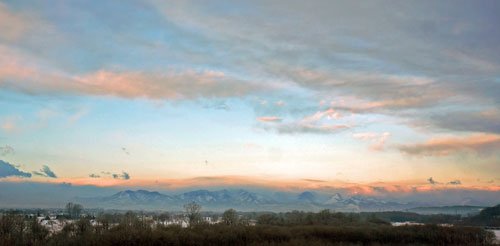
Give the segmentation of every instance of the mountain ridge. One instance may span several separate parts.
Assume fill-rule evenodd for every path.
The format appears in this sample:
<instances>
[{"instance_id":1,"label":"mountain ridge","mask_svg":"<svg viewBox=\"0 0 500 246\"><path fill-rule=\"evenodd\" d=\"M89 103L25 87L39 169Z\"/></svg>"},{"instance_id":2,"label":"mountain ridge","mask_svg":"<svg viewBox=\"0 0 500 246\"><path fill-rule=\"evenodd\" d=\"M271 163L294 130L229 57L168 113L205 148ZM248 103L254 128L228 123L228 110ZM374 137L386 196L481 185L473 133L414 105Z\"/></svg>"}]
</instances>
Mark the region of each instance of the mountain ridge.
<instances>
[{"instance_id":1,"label":"mountain ridge","mask_svg":"<svg viewBox=\"0 0 500 246\"><path fill-rule=\"evenodd\" d=\"M321 194L311 191L305 191L297 194L293 193L287 195L283 193L277 194L261 194L242 189L224 189L211 191L204 189L193 190L173 195L168 195L155 191L149 191L148 190L127 190L121 191L109 196L99 197L75 198L85 206L96 207L109 208L158 209L182 210L183 205L190 202L195 202L207 209L216 211L230 208L234 208L243 211L286 211L293 210L316 211L324 209L329 209L337 211L350 212L392 210L401 210L424 205L416 203L406 203L387 201L373 197L356 195L354 196L346 196L339 193L329 194Z\"/></svg>"}]
</instances>

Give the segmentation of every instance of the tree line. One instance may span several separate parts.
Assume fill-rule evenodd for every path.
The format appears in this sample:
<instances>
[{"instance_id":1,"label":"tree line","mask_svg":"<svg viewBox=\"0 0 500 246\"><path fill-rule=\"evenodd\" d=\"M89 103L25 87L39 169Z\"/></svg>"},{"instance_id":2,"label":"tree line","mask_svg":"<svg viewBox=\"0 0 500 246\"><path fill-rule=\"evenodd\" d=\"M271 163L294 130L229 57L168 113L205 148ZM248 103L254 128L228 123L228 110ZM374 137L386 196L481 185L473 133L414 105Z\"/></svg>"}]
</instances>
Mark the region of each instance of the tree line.
<instances>
[{"instance_id":1,"label":"tree line","mask_svg":"<svg viewBox=\"0 0 500 246\"><path fill-rule=\"evenodd\" d=\"M285 213L263 213L258 215L255 226L249 226L249 218L232 209L226 210L222 215L222 223L210 224L202 219L201 206L195 203L185 204L183 218L190 222L188 227L184 228L179 225L165 225L146 219L138 213L130 212L123 214L101 214L95 217L82 216L70 223L65 224L61 232L51 233L37 222L35 218L31 219L18 214L5 214L0 217L0 245L347 245L363 245L367 244L396 245L406 244L419 245L492 245L495 235L478 227L459 226L445 227L434 225L393 227L386 221L372 214L346 214L324 210L316 213L296 211ZM154 220L163 221L170 219L172 215L164 212L155 216ZM68 212L75 206L67 206ZM95 220L95 225L90 224Z\"/></svg>"}]
</instances>

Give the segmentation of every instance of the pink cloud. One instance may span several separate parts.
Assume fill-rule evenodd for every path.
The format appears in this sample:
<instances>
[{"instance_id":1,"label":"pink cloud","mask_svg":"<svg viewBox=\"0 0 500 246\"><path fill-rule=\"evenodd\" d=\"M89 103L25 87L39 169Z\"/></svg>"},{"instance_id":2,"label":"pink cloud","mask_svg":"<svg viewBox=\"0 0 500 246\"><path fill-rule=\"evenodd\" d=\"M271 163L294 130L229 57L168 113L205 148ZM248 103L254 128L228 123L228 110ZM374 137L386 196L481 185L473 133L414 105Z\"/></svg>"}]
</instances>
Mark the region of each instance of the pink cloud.
<instances>
[{"instance_id":1,"label":"pink cloud","mask_svg":"<svg viewBox=\"0 0 500 246\"><path fill-rule=\"evenodd\" d=\"M258 117L257 120L261 122L281 122L282 120L282 118L275 116L265 116L261 117Z\"/></svg>"},{"instance_id":2,"label":"pink cloud","mask_svg":"<svg viewBox=\"0 0 500 246\"><path fill-rule=\"evenodd\" d=\"M319 111L314 114L303 118L302 121L302 122L307 123L312 123L317 122L325 118L329 120L332 119L337 119L341 118L341 114L330 108L324 111Z\"/></svg>"},{"instance_id":3,"label":"pink cloud","mask_svg":"<svg viewBox=\"0 0 500 246\"><path fill-rule=\"evenodd\" d=\"M500 148L500 136L495 134L478 134L462 137L443 137L431 139L423 143L404 145L399 146L400 151L410 155L435 156L446 156L454 153L461 152L490 153Z\"/></svg>"},{"instance_id":4,"label":"pink cloud","mask_svg":"<svg viewBox=\"0 0 500 246\"><path fill-rule=\"evenodd\" d=\"M73 75L49 68L39 66L42 62L33 57L0 45L0 86L24 92L36 94L64 93L75 94L84 94L100 96L114 96L126 98L141 98L175 100L185 100L201 98L217 98L238 97L261 91L272 89L272 84L265 85L254 82L239 79L225 74L219 71L205 70L201 71L192 69L180 70L168 69L164 71L115 71L101 70L85 74Z\"/></svg>"}]
</instances>

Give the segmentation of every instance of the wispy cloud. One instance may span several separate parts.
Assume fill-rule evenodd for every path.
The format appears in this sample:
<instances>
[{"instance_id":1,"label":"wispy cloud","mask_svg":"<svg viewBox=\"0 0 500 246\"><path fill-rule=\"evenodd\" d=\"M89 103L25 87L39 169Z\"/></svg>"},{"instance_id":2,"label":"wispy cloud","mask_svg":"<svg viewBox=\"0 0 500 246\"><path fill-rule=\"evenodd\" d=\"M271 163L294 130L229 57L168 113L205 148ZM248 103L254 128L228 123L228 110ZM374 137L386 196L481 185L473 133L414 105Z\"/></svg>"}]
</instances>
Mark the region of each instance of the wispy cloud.
<instances>
[{"instance_id":1,"label":"wispy cloud","mask_svg":"<svg viewBox=\"0 0 500 246\"><path fill-rule=\"evenodd\" d=\"M351 128L351 126L343 124L319 124L321 125L313 124L305 124L298 122L300 123L293 123L281 124L274 129L279 133L288 134L304 133L327 134L336 133L341 131L346 130Z\"/></svg>"},{"instance_id":2,"label":"wispy cloud","mask_svg":"<svg viewBox=\"0 0 500 246\"><path fill-rule=\"evenodd\" d=\"M303 181L312 182L319 183L323 183L328 182L324 180L312 179L302 179Z\"/></svg>"},{"instance_id":3,"label":"wispy cloud","mask_svg":"<svg viewBox=\"0 0 500 246\"><path fill-rule=\"evenodd\" d=\"M126 172L122 172L121 174L112 174L112 177L115 179L129 180L130 179L130 175Z\"/></svg>"},{"instance_id":4,"label":"wispy cloud","mask_svg":"<svg viewBox=\"0 0 500 246\"><path fill-rule=\"evenodd\" d=\"M5 132L9 133L13 133L21 131L21 128L19 127L20 117L12 116L10 117L6 117L5 120L4 118L0 124L0 129L1 129Z\"/></svg>"},{"instance_id":5,"label":"wispy cloud","mask_svg":"<svg viewBox=\"0 0 500 246\"><path fill-rule=\"evenodd\" d=\"M429 116L429 122L434 126L438 128L450 129L456 131L493 133L496 134L500 134L500 110L496 109L488 109L479 112L475 111L467 110L436 113Z\"/></svg>"},{"instance_id":6,"label":"wispy cloud","mask_svg":"<svg viewBox=\"0 0 500 246\"><path fill-rule=\"evenodd\" d=\"M257 117L257 121L262 122L281 122L282 120L282 118L275 116L260 116L262 117Z\"/></svg>"},{"instance_id":7,"label":"wispy cloud","mask_svg":"<svg viewBox=\"0 0 500 246\"><path fill-rule=\"evenodd\" d=\"M104 171L102 171L101 174L93 173L89 174L88 177L94 179L110 179L125 180L129 180L130 178L130 176L128 172L121 171L123 172L121 173L115 173Z\"/></svg>"},{"instance_id":8,"label":"wispy cloud","mask_svg":"<svg viewBox=\"0 0 500 246\"><path fill-rule=\"evenodd\" d=\"M467 152L487 154L493 153L500 148L500 136L492 134L478 134L474 135L470 135L465 137L444 137L434 138L423 143L401 145L398 147L401 152L411 155L432 156L444 156L453 154L459 152Z\"/></svg>"},{"instance_id":9,"label":"wispy cloud","mask_svg":"<svg viewBox=\"0 0 500 246\"><path fill-rule=\"evenodd\" d=\"M89 109L87 108L80 108L74 113L68 117L68 121L69 123L73 123L77 122L83 117L89 113Z\"/></svg>"},{"instance_id":10,"label":"wispy cloud","mask_svg":"<svg viewBox=\"0 0 500 246\"><path fill-rule=\"evenodd\" d=\"M126 98L141 98L175 100L188 100L200 98L223 98L244 96L254 93L272 89L272 87L250 81L239 79L219 71L209 70L200 70L188 69L184 70L144 71L119 71L101 70L84 74L67 74L56 69L51 70L43 69L28 55L20 54L6 47L0 47L0 54L10 59L0 58L0 88L7 88L33 94L48 94L55 93L99 95L104 96L116 96Z\"/></svg>"},{"instance_id":11,"label":"wispy cloud","mask_svg":"<svg viewBox=\"0 0 500 246\"><path fill-rule=\"evenodd\" d=\"M264 129L269 130L273 130L279 133L286 134L307 133L326 134L337 133L337 132L351 128L352 126L346 123L342 123L334 121L342 117L341 114L332 109L328 109L323 111L318 111L310 115L305 116L299 120L291 121L284 121L280 118L269 117L262 119L257 118L261 122L272 122L277 123L272 125L266 125L260 126Z\"/></svg>"},{"instance_id":12,"label":"wispy cloud","mask_svg":"<svg viewBox=\"0 0 500 246\"><path fill-rule=\"evenodd\" d=\"M38 171L33 171L33 174L40 176L52 178L57 178L57 176L47 165L43 165L43 167Z\"/></svg>"},{"instance_id":13,"label":"wispy cloud","mask_svg":"<svg viewBox=\"0 0 500 246\"><path fill-rule=\"evenodd\" d=\"M390 136L391 134L388 132L379 133L371 132L364 132L362 133L354 133L353 136L354 138L370 142L370 149L372 150L379 151L384 150L386 141Z\"/></svg>"},{"instance_id":14,"label":"wispy cloud","mask_svg":"<svg viewBox=\"0 0 500 246\"><path fill-rule=\"evenodd\" d=\"M319 111L313 114L302 119L302 122L307 124L308 123L313 124L322 120L325 119L327 120L338 119L342 117L340 113L331 108L328 109L323 111Z\"/></svg>"},{"instance_id":15,"label":"wispy cloud","mask_svg":"<svg viewBox=\"0 0 500 246\"><path fill-rule=\"evenodd\" d=\"M8 162L6 162L2 160L0 160L0 178L3 178L11 176L23 177L27 177L28 178L32 176L31 173L25 172L20 170L16 167Z\"/></svg>"},{"instance_id":16,"label":"wispy cloud","mask_svg":"<svg viewBox=\"0 0 500 246\"><path fill-rule=\"evenodd\" d=\"M204 108L209 109L222 110L229 111L231 108L227 103L223 101L211 100L209 101L204 103Z\"/></svg>"},{"instance_id":17,"label":"wispy cloud","mask_svg":"<svg viewBox=\"0 0 500 246\"><path fill-rule=\"evenodd\" d=\"M14 148L13 147L9 145L4 145L6 146L0 147L0 155L5 156L10 154L14 154L15 152Z\"/></svg>"},{"instance_id":18,"label":"wispy cloud","mask_svg":"<svg viewBox=\"0 0 500 246\"><path fill-rule=\"evenodd\" d=\"M427 179L428 182L433 185L438 184L439 184L441 183L435 180L431 177Z\"/></svg>"},{"instance_id":19,"label":"wispy cloud","mask_svg":"<svg viewBox=\"0 0 500 246\"><path fill-rule=\"evenodd\" d=\"M446 184L455 185L460 185L463 183L459 180L453 180L451 181Z\"/></svg>"},{"instance_id":20,"label":"wispy cloud","mask_svg":"<svg viewBox=\"0 0 500 246\"><path fill-rule=\"evenodd\" d=\"M287 104L282 100L277 100L279 101L275 102L275 105L279 107L283 107Z\"/></svg>"},{"instance_id":21,"label":"wispy cloud","mask_svg":"<svg viewBox=\"0 0 500 246\"><path fill-rule=\"evenodd\" d=\"M130 155L130 153L128 149L124 147L121 148L124 153L128 155Z\"/></svg>"},{"instance_id":22,"label":"wispy cloud","mask_svg":"<svg viewBox=\"0 0 500 246\"><path fill-rule=\"evenodd\" d=\"M0 35L0 40L11 42L15 42L25 37L31 33L45 31L52 29L47 23L40 19L34 16L27 13L19 12L14 11L8 7L5 3L0 3L0 29L2 32Z\"/></svg>"}]
</instances>

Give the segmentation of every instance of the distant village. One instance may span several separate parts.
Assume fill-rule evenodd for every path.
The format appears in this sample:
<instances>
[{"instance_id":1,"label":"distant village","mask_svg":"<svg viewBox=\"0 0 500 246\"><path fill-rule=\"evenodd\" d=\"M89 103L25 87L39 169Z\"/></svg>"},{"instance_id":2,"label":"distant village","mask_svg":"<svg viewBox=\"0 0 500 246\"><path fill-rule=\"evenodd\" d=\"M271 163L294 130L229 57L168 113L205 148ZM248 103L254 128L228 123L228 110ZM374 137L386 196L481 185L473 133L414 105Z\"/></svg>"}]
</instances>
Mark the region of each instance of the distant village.
<instances>
[{"instance_id":1,"label":"distant village","mask_svg":"<svg viewBox=\"0 0 500 246\"><path fill-rule=\"evenodd\" d=\"M179 211L175 212L153 211L135 211L92 209L85 209L79 204L68 203L65 209L58 208L46 209L6 209L0 210L0 217L6 214L15 214L22 215L27 220L32 220L36 219L37 222L51 233L57 233L63 230L64 226L75 223L82 218L86 218L93 227L102 226L105 224L110 228L117 226L124 216L133 216L142 222L151 225L152 229L159 225L166 226L176 225L185 228L189 227L193 214L198 217L196 222L213 225L226 222L223 217L223 213L206 212L200 213L201 206L197 211ZM256 219L249 219L235 213L233 216L237 216L239 221L245 220L247 225L254 226L258 223Z\"/></svg>"}]
</instances>

